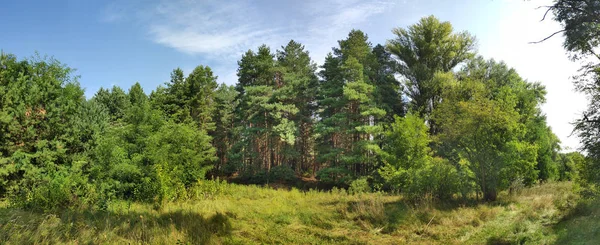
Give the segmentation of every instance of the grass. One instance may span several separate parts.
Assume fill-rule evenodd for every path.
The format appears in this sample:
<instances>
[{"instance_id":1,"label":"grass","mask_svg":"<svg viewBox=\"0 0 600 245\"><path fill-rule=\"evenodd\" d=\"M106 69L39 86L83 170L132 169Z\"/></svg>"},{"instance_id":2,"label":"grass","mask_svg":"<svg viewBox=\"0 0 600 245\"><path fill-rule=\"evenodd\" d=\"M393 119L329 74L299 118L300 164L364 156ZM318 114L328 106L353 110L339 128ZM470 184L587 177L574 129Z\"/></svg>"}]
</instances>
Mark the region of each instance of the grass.
<instances>
[{"instance_id":1,"label":"grass","mask_svg":"<svg viewBox=\"0 0 600 245\"><path fill-rule=\"evenodd\" d=\"M202 195L203 199L185 202L167 203L158 208L154 205L124 202L111 202L107 211L79 211L67 210L56 213L36 213L12 208L5 205L0 208L0 241L7 244L407 244L599 244L600 202L578 202L570 183L550 183L523 190L519 195L511 196L504 193L497 202L482 204L477 203L436 205L430 204L412 205L403 201L401 197L376 193L349 195L344 190L335 190L328 192L288 190L277 190L254 186L245 186L228 184L217 193Z\"/></svg>"},{"instance_id":2,"label":"grass","mask_svg":"<svg viewBox=\"0 0 600 245\"><path fill-rule=\"evenodd\" d=\"M600 200L585 200L579 202L575 208L570 210L564 220L555 227L555 232L559 235L556 244L600 244Z\"/></svg>"}]
</instances>

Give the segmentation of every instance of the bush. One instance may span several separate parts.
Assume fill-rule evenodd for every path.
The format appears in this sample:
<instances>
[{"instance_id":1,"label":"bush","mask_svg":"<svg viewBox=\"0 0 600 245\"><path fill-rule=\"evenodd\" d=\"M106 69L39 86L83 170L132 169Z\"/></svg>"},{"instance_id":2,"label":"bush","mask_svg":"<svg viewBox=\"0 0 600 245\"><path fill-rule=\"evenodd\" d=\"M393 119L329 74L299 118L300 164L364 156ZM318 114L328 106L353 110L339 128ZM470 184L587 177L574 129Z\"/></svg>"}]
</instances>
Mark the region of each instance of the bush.
<instances>
[{"instance_id":1,"label":"bush","mask_svg":"<svg viewBox=\"0 0 600 245\"><path fill-rule=\"evenodd\" d=\"M269 180L274 181L293 182L296 178L295 171L290 167L286 165L282 165L278 166L272 167L269 173Z\"/></svg>"},{"instance_id":2,"label":"bush","mask_svg":"<svg viewBox=\"0 0 600 245\"><path fill-rule=\"evenodd\" d=\"M459 191L459 186L460 180L456 168L445 159L439 158L432 158L427 165L421 168L415 169L409 169L406 173L407 178L401 190L409 199L418 200L425 198L433 198L441 200L449 200L453 195Z\"/></svg>"},{"instance_id":3,"label":"bush","mask_svg":"<svg viewBox=\"0 0 600 245\"><path fill-rule=\"evenodd\" d=\"M267 183L268 178L268 174L267 171L261 168L257 167L250 166L245 168L239 173L238 180L244 183L253 184L262 184Z\"/></svg>"},{"instance_id":4,"label":"bush","mask_svg":"<svg viewBox=\"0 0 600 245\"><path fill-rule=\"evenodd\" d=\"M229 194L230 188L229 184L224 180L219 180L218 178L215 180L198 180L189 190L190 198L203 199L211 199L221 195Z\"/></svg>"},{"instance_id":5,"label":"bush","mask_svg":"<svg viewBox=\"0 0 600 245\"><path fill-rule=\"evenodd\" d=\"M328 167L330 168L325 168L317 172L317 179L324 184L336 186L341 187L347 187L353 178L352 173L348 170L344 168L340 167Z\"/></svg>"},{"instance_id":6,"label":"bush","mask_svg":"<svg viewBox=\"0 0 600 245\"><path fill-rule=\"evenodd\" d=\"M432 165L429 170L430 175L430 179L425 181L430 183L431 192L433 196L439 199L446 200L450 199L453 195L459 191L459 185L460 181L458 173L456 169L448 160L440 158L434 158L431 163Z\"/></svg>"},{"instance_id":7,"label":"bush","mask_svg":"<svg viewBox=\"0 0 600 245\"><path fill-rule=\"evenodd\" d=\"M35 176L31 175L21 181L19 185L13 187L10 192L9 199L12 204L18 207L32 210L45 211L52 211L58 209L73 209L85 207L93 207L99 198L94 185L87 182L88 178L79 171L76 163L72 168L62 167L58 167L58 170L44 175L42 174Z\"/></svg>"},{"instance_id":8,"label":"bush","mask_svg":"<svg viewBox=\"0 0 600 245\"><path fill-rule=\"evenodd\" d=\"M366 177L362 177L351 182L348 192L351 194L367 193L372 191L371 187L370 187Z\"/></svg>"}]
</instances>

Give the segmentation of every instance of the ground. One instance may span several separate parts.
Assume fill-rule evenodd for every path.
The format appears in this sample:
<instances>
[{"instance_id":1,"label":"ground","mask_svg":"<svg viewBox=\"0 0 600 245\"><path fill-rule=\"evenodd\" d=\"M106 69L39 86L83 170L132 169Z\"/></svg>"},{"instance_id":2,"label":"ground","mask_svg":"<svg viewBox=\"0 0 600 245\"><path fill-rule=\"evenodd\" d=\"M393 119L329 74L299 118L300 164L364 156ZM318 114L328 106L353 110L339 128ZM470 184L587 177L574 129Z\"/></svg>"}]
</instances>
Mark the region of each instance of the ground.
<instances>
[{"instance_id":1,"label":"ground","mask_svg":"<svg viewBox=\"0 0 600 245\"><path fill-rule=\"evenodd\" d=\"M422 203L418 205L404 201L401 196L376 193L350 195L343 190L321 191L277 190L262 187L222 184L210 190L196 193L196 201L174 202L157 205L119 201L111 202L105 211L87 211L65 210L42 213L26 211L11 207L5 202L0 210L0 240L8 244L256 244L503 244L600 244L600 202L583 200L573 193L572 183L565 182L544 184L525 189L515 195L503 193L495 203L462 202L457 200L450 204Z\"/></svg>"}]
</instances>

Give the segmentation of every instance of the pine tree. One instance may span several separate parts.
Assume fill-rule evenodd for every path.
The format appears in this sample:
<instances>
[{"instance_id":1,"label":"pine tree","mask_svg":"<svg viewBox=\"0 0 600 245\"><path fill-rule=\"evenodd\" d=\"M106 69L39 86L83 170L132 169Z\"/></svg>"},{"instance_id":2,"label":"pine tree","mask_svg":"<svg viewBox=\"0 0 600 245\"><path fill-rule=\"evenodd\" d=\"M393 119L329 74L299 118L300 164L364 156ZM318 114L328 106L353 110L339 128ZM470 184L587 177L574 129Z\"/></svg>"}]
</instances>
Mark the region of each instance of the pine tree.
<instances>
[{"instance_id":1,"label":"pine tree","mask_svg":"<svg viewBox=\"0 0 600 245\"><path fill-rule=\"evenodd\" d=\"M283 82L283 86L277 89L276 98L280 103L292 105L298 109L298 113L289 116L289 120L293 121L298 130L293 129L296 133L293 152L288 151L285 158L291 160L294 169L298 172L316 171L316 166L314 160L314 141L313 134L315 110L316 109L315 100L317 90L318 80L316 73L316 66L312 61L308 52L304 50L304 46L292 39L287 45L277 52L277 66L282 75Z\"/></svg>"},{"instance_id":2,"label":"pine tree","mask_svg":"<svg viewBox=\"0 0 600 245\"><path fill-rule=\"evenodd\" d=\"M474 55L475 38L466 32L454 33L452 25L448 22L440 22L435 16L423 17L418 23L405 28L395 28L393 32L397 38L388 41L386 47L400 62L398 69L399 73L405 78L406 82L405 86L407 95L411 100L411 109L427 120L430 125L430 132L435 134L437 128L434 122L430 120L430 114L440 101L442 90L441 84L433 80L435 72L450 72L456 66Z\"/></svg>"},{"instance_id":3,"label":"pine tree","mask_svg":"<svg viewBox=\"0 0 600 245\"><path fill-rule=\"evenodd\" d=\"M405 107L405 103L403 99L403 87L395 77L396 70L398 65L389 52L386 51L384 46L378 44L373 49L373 53L377 60L374 70L375 72L374 80L375 90L374 94L375 94L376 103L378 107L386 111L386 115L383 122L390 123L394 121L394 116L404 116L406 108Z\"/></svg>"},{"instance_id":4,"label":"pine tree","mask_svg":"<svg viewBox=\"0 0 600 245\"><path fill-rule=\"evenodd\" d=\"M228 163L229 159L228 155L234 143L236 136L234 131L235 127L235 117L234 113L238 103L236 99L238 93L233 86L228 86L222 83L215 92L215 98L216 108L214 112L213 118L215 122L215 129L212 135L213 137L213 144L217 150L216 154L219 159L215 167L215 171L222 171L222 167Z\"/></svg>"},{"instance_id":5,"label":"pine tree","mask_svg":"<svg viewBox=\"0 0 600 245\"><path fill-rule=\"evenodd\" d=\"M347 39L338 41L340 48L334 48L335 56L329 55L326 59L321 75L324 80L321 84L319 99L320 115L322 119L317 127L321 142L319 144L320 161L330 168L337 169L333 172L327 169L326 173L331 174L345 175L346 170L358 176L365 175L372 173L378 164L374 152L378 146L376 140L383 129L378 121L387 113L378 107L374 96L375 88L374 81L370 79L375 77L375 67L377 67L377 61L367 37L362 31L352 30L349 34Z\"/></svg>"},{"instance_id":6,"label":"pine tree","mask_svg":"<svg viewBox=\"0 0 600 245\"><path fill-rule=\"evenodd\" d=\"M210 133L215 128L215 124L212 118L213 111L215 110L214 92L218 85L216 76L214 76L212 70L207 66L197 66L185 80L185 90L184 95L186 99L186 104L189 109L189 113L193 121L197 124L199 129Z\"/></svg>"}]
</instances>

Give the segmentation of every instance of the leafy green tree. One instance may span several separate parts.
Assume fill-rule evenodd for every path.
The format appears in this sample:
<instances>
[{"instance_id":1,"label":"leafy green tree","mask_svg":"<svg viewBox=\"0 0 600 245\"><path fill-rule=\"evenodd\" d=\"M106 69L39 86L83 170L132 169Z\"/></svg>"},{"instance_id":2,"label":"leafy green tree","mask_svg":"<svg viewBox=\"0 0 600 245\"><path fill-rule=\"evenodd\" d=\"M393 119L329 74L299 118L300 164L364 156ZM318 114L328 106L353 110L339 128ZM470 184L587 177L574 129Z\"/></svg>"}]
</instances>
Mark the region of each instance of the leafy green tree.
<instances>
[{"instance_id":1,"label":"leafy green tree","mask_svg":"<svg viewBox=\"0 0 600 245\"><path fill-rule=\"evenodd\" d=\"M161 86L151 93L150 98L153 107L162 111L166 115L177 122L182 122L189 118L189 111L187 108L187 102L185 94L186 93L185 76L183 72L180 68L176 68L171 72L170 81L165 84L165 87Z\"/></svg>"},{"instance_id":2,"label":"leafy green tree","mask_svg":"<svg viewBox=\"0 0 600 245\"><path fill-rule=\"evenodd\" d=\"M129 89L128 94L130 105L134 106L138 106L142 105L146 103L148 99L148 96L144 93L143 89L139 83L136 83Z\"/></svg>"},{"instance_id":3,"label":"leafy green tree","mask_svg":"<svg viewBox=\"0 0 600 245\"><path fill-rule=\"evenodd\" d=\"M565 35L564 48L572 54L574 59L581 59L590 56L600 59L595 49L600 43L600 39L597 34L600 30L599 24L600 20L598 14L600 7L594 0L556 0L553 5L549 6L547 11L544 15L542 21L551 10L554 14L554 20L558 22L562 25L562 29L557 31L539 42L545 41L557 34L562 33ZM591 69L594 65L586 67Z\"/></svg>"},{"instance_id":4,"label":"leafy green tree","mask_svg":"<svg viewBox=\"0 0 600 245\"><path fill-rule=\"evenodd\" d=\"M428 120L431 113L440 102L443 87L433 79L436 72L449 72L458 65L474 56L475 38L466 32L454 33L452 25L448 22L442 22L433 16L423 18L416 24L410 26L406 29L396 27L393 31L397 38L388 40L386 47L399 61L399 73L405 78L405 88L410 99L412 109L418 112L420 116ZM435 132L435 127L431 127L432 132Z\"/></svg>"},{"instance_id":5,"label":"leafy green tree","mask_svg":"<svg viewBox=\"0 0 600 245\"><path fill-rule=\"evenodd\" d=\"M14 204L30 208L46 208L74 204L76 196L83 198L87 191L87 185L85 181L85 173L80 172L81 166L85 164L85 151L87 147L94 144L94 135L98 132L92 130L102 128L99 121L78 122L83 118L91 118L84 113L91 112L84 109L85 99L76 77L72 75L73 70L55 59L37 56L19 61L14 55L1 53L0 58L0 174L0 194L9 196ZM64 177L74 180L69 188L65 187ZM90 131L74 132L75 129L90 126ZM53 177L57 177L62 176L60 182L53 182Z\"/></svg>"},{"instance_id":6,"label":"leafy green tree","mask_svg":"<svg viewBox=\"0 0 600 245\"><path fill-rule=\"evenodd\" d=\"M534 118L527 123L528 131L526 137L538 147L536 169L538 172L538 177L537 179L541 181L556 180L560 179L558 152L560 149L560 141L558 138L547 125L545 116L539 116Z\"/></svg>"},{"instance_id":7,"label":"leafy green tree","mask_svg":"<svg viewBox=\"0 0 600 245\"><path fill-rule=\"evenodd\" d=\"M458 155L460 159L466 159L468 167L472 172L485 200L495 200L499 191L508 187L512 181L520 179L536 179L535 165L537 158L537 145L525 141L525 125L519 121L521 117L517 109L518 98L510 86L504 86L498 89L497 94L493 95L493 91L486 88L486 80L475 79L464 79L459 82L447 75L445 81L443 101L434 112L434 118L439 123L440 129L439 140ZM444 76L438 73L437 77Z\"/></svg>"},{"instance_id":8,"label":"leafy green tree","mask_svg":"<svg viewBox=\"0 0 600 245\"><path fill-rule=\"evenodd\" d=\"M104 106L108 112L112 122L119 120L123 118L126 110L130 107L130 101L127 95L124 90L117 86L113 86L110 91L107 89L100 88L100 90L96 93L92 99L97 103Z\"/></svg>"},{"instance_id":9,"label":"leafy green tree","mask_svg":"<svg viewBox=\"0 0 600 245\"><path fill-rule=\"evenodd\" d=\"M159 109L177 122L194 122L200 130L204 130L210 132L215 129L215 123L212 117L216 106L215 99L215 91L218 87L217 78L209 67L200 65L195 68L187 77L184 77L182 69L177 68L171 74L171 78L170 82L166 83L166 87L160 87L155 91L151 95L153 107Z\"/></svg>"},{"instance_id":10,"label":"leafy green tree","mask_svg":"<svg viewBox=\"0 0 600 245\"><path fill-rule=\"evenodd\" d=\"M586 162L585 156L578 152L571 152L567 153L559 153L558 169L559 175L559 180L564 181L570 181L575 180L579 178L578 171L580 170L587 171L580 168L585 166L585 160Z\"/></svg>"},{"instance_id":11,"label":"leafy green tree","mask_svg":"<svg viewBox=\"0 0 600 245\"><path fill-rule=\"evenodd\" d=\"M348 102L345 109L347 110L347 130L346 132L349 136L349 146L343 157L346 166L359 175L366 175L371 173L376 168L377 161L374 155L374 151L378 148L378 144L373 138L382 132L382 125L375 124L375 120L385 116L385 111L376 107L373 96L374 86L365 82L365 78L362 67L352 55L342 64L342 69L345 73L347 81L344 85L343 92L344 96Z\"/></svg>"},{"instance_id":12,"label":"leafy green tree","mask_svg":"<svg viewBox=\"0 0 600 245\"><path fill-rule=\"evenodd\" d=\"M530 143L536 145L538 150L536 163L536 170L539 176L531 176L524 180L526 184L530 184L538 180L544 181L557 178L557 165L556 160L559 148L559 140L552 132L540 107L545 101L546 89L539 83L531 83L522 79L515 70L508 67L505 63L492 60L486 60L480 56L466 62L464 67L457 74L457 78L464 81L469 80L479 80L483 81L483 86L482 91L486 91L491 99L496 100L502 100L508 88L516 101L515 109L519 114L519 123L525 125L525 134L521 140L525 140Z\"/></svg>"},{"instance_id":13,"label":"leafy green tree","mask_svg":"<svg viewBox=\"0 0 600 245\"><path fill-rule=\"evenodd\" d=\"M157 195L159 188L155 183L156 178L152 169L153 164L148 155L152 152L148 151L148 139L156 133L166 122L161 112L152 108L149 101L144 99L130 105L120 123L108 128L92 152L92 158L96 165L91 168L91 179L102 184L99 188L103 198L108 199L112 197L139 200L150 200ZM141 87L134 84L130 90L131 99L145 95Z\"/></svg>"},{"instance_id":14,"label":"leafy green tree","mask_svg":"<svg viewBox=\"0 0 600 245\"><path fill-rule=\"evenodd\" d=\"M213 167L213 162L217 159L215 149L211 144L211 137L203 130L198 131L195 127L185 124L167 123L148 139L148 157L153 166L160 189L159 197L162 199L176 199L186 198L186 189L199 180L204 179L206 172Z\"/></svg>"},{"instance_id":15,"label":"leafy green tree","mask_svg":"<svg viewBox=\"0 0 600 245\"><path fill-rule=\"evenodd\" d=\"M384 179L386 185L392 189L399 190L406 194L410 199L419 199L431 195L440 199L450 199L458 190L459 183L457 169L448 162L440 158L433 158L433 151L429 148L430 140L427 126L424 121L416 115L409 113L403 118L396 116L395 120L385 132L385 137L382 145L381 150L377 151L382 160L383 165L378 171L379 175Z\"/></svg>"},{"instance_id":16,"label":"leafy green tree","mask_svg":"<svg viewBox=\"0 0 600 245\"><path fill-rule=\"evenodd\" d=\"M424 121L416 115L410 113L404 118L396 116L395 121L385 133L385 139L379 152L378 152L381 157L384 164L378 171L388 184L395 188L404 188L409 185L408 181L410 180L409 173L412 169L421 169L428 165L432 159L433 153L429 146L430 142L427 126Z\"/></svg>"}]
</instances>

